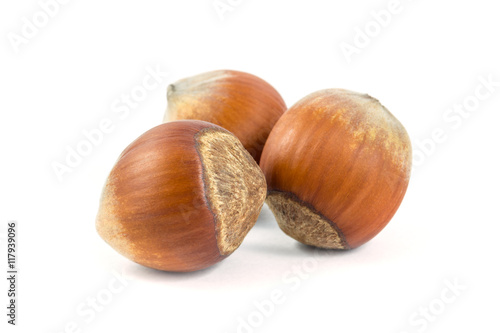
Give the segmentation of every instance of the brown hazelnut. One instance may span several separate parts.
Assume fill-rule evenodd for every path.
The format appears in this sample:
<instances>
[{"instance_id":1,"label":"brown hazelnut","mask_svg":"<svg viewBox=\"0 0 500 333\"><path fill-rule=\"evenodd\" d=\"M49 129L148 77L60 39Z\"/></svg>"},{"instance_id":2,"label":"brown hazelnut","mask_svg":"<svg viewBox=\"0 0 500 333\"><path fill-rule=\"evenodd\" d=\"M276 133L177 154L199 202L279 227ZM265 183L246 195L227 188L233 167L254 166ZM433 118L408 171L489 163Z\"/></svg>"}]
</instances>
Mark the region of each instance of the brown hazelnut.
<instances>
[{"instance_id":1,"label":"brown hazelnut","mask_svg":"<svg viewBox=\"0 0 500 333\"><path fill-rule=\"evenodd\" d=\"M194 271L208 267L227 257L240 246L244 238L255 223L265 199L266 183L260 168L234 135L219 126L201 121L187 120L166 123L147 131L127 147L119 157L109 176L103 190L96 225L99 235L119 253L141 265L167 271Z\"/></svg>"},{"instance_id":2,"label":"brown hazelnut","mask_svg":"<svg viewBox=\"0 0 500 333\"><path fill-rule=\"evenodd\" d=\"M302 99L288 110L278 121L270 134L262 154L260 165L266 177L268 188L268 196L266 201L273 212L282 231L302 243L322 248L347 249L358 247L371 239L383 229L394 215L402 200L409 182L411 166L411 143L405 128L379 101L367 95L340 89L329 89L316 92Z\"/></svg>"},{"instance_id":3,"label":"brown hazelnut","mask_svg":"<svg viewBox=\"0 0 500 333\"><path fill-rule=\"evenodd\" d=\"M268 83L256 76L247 73L231 70L218 70L183 79L169 86L167 92L168 107L163 122L184 119L198 119L216 124L232 132L242 143L258 163L265 143L270 132L276 122L286 110L286 105L279 93Z\"/></svg>"}]
</instances>

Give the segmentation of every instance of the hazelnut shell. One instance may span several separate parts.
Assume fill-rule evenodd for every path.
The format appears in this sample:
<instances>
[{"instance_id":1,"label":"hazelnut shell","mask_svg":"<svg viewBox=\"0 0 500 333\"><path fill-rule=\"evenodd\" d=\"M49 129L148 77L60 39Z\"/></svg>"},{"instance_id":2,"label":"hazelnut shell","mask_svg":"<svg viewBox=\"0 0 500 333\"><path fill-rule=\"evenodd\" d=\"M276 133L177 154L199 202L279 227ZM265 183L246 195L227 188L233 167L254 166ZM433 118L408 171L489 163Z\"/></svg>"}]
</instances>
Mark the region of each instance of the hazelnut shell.
<instances>
[{"instance_id":1,"label":"hazelnut shell","mask_svg":"<svg viewBox=\"0 0 500 333\"><path fill-rule=\"evenodd\" d=\"M101 237L117 251L126 257L144 266L167 271L195 271L211 266L231 254L241 243L257 219L266 195L265 179L259 167L234 135L219 126L201 121L188 120L166 123L147 131L125 149L111 171L103 190L96 222L97 231Z\"/></svg>"},{"instance_id":2,"label":"hazelnut shell","mask_svg":"<svg viewBox=\"0 0 500 333\"><path fill-rule=\"evenodd\" d=\"M411 144L407 132L398 120L377 100L368 95L340 89L329 89L316 92L302 99L288 110L275 125L264 148L260 164L267 180L268 194L266 201L275 215L282 231L302 243L323 248L348 249L357 247L367 242L380 232L391 219L400 205L409 183L411 168Z\"/></svg>"},{"instance_id":3,"label":"hazelnut shell","mask_svg":"<svg viewBox=\"0 0 500 333\"><path fill-rule=\"evenodd\" d=\"M163 122L185 119L198 119L216 124L230 131L239 139L255 160L259 162L263 147L271 130L276 122L286 110L286 105L279 93L270 84L258 77L247 73L231 70L219 70L201 74L180 80L170 85L167 90L168 107Z\"/></svg>"}]
</instances>

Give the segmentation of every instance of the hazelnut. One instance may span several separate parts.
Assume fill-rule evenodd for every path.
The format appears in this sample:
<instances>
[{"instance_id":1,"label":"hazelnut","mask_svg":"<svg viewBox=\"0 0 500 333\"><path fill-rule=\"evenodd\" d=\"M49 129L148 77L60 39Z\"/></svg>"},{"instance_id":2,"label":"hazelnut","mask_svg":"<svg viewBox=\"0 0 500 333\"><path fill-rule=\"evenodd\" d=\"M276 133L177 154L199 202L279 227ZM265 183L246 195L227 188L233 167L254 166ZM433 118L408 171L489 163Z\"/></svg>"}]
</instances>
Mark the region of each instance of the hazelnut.
<instances>
[{"instance_id":1,"label":"hazelnut","mask_svg":"<svg viewBox=\"0 0 500 333\"><path fill-rule=\"evenodd\" d=\"M186 120L163 124L144 133L123 151L110 173L103 190L96 222L97 231L102 238L118 252L133 261L145 266L166 271L194 271L208 267L227 257L238 248L257 219L266 196L266 183L260 168L234 135L219 126L202 121Z\"/></svg>"},{"instance_id":2,"label":"hazelnut","mask_svg":"<svg viewBox=\"0 0 500 333\"><path fill-rule=\"evenodd\" d=\"M279 93L267 82L251 74L230 70L218 70L183 79L169 86L167 92L168 107L164 118L164 122L183 119L198 119L216 124L232 132L242 143L258 163L265 143L270 132L276 122L286 110L286 105Z\"/></svg>"},{"instance_id":3,"label":"hazelnut","mask_svg":"<svg viewBox=\"0 0 500 333\"><path fill-rule=\"evenodd\" d=\"M260 164L267 180L268 194L266 201L273 212L282 230L288 235L302 243L322 248L347 249L358 247L371 239L383 229L394 215L402 200L409 182L411 166L411 144L407 132L399 121L377 100L368 95L340 89L329 89L316 92L302 99L288 110L275 125L264 148Z\"/></svg>"}]
</instances>

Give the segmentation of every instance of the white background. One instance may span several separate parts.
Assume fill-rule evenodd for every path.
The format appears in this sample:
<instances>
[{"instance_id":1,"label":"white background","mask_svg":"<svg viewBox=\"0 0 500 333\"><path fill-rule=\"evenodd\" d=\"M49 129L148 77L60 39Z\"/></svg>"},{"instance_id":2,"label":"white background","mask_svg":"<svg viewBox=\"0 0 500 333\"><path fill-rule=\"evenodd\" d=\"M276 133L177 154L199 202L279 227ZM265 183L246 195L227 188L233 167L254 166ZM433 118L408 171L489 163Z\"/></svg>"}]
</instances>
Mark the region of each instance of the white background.
<instances>
[{"instance_id":1,"label":"white background","mask_svg":"<svg viewBox=\"0 0 500 333\"><path fill-rule=\"evenodd\" d=\"M491 0L459 1L401 0L399 10L379 32L371 12L387 9L391 1L296 1L232 0L232 9L219 16L211 0L185 1L73 0L64 5L35 33L14 48L11 36L23 36L23 26L42 10L38 1L3 1L0 7L1 42L0 67L1 152L0 175L1 267L5 267L5 234L8 220L19 221L19 268L18 327L6 325L7 286L4 277L0 285L1 327L14 332L238 332L432 332L499 332L499 210L500 163L499 154L500 88L498 84L464 119L444 120L448 110L467 101L472 104L482 78L500 82L500 54L498 9ZM351 252L328 252L319 258L280 231L267 207L242 245L232 256L208 270L186 274L165 273L143 268L120 256L98 237L94 225L101 188L117 156L134 138L161 122L166 105L165 90L169 82L210 70L227 68L246 71L262 77L278 89L289 106L314 90L336 87L365 92L379 99L407 128L419 158L406 196L395 218L374 240ZM114 128L79 164L59 180L51 165L64 162L69 147L74 149L85 137L82 132L96 129L104 118L112 120ZM128 115L113 113L115 102L141 84L148 67L170 73ZM355 37L366 27L372 29L370 41L348 60L341 50L342 43L354 44ZM268 305L272 293L282 292L282 304ZM444 138L432 148L428 140L438 130ZM93 311L88 302L95 297L105 304ZM127 278L123 289L114 274ZM449 284L460 284L460 290L449 290ZM427 155L418 145L427 141ZM255 302L267 305L267 310L259 310ZM430 311L427 319L418 311ZM109 284L115 291L110 300Z\"/></svg>"}]
</instances>

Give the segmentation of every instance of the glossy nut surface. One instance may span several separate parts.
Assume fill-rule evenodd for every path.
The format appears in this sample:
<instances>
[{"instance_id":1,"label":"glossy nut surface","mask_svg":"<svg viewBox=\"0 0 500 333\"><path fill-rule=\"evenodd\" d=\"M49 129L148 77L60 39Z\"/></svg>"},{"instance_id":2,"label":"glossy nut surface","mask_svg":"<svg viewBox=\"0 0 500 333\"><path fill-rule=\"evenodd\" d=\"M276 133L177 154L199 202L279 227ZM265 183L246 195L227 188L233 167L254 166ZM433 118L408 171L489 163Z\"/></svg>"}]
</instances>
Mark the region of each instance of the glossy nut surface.
<instances>
[{"instance_id":1,"label":"glossy nut surface","mask_svg":"<svg viewBox=\"0 0 500 333\"><path fill-rule=\"evenodd\" d=\"M230 70L217 70L186 78L169 85L167 92L168 107L164 118L164 122L183 119L198 119L216 124L230 131L239 139L255 160L259 162L263 147L271 130L276 122L286 110L286 105L279 93L270 84L256 76L242 72Z\"/></svg>"},{"instance_id":2,"label":"glossy nut surface","mask_svg":"<svg viewBox=\"0 0 500 333\"><path fill-rule=\"evenodd\" d=\"M221 127L202 121L177 121L158 126L143 134L125 149L114 166L103 189L96 225L99 235L118 252L141 265L167 271L193 271L208 267L227 257L237 248L256 221L265 199L266 187L264 176L258 166L234 135Z\"/></svg>"},{"instance_id":3,"label":"glossy nut surface","mask_svg":"<svg viewBox=\"0 0 500 333\"><path fill-rule=\"evenodd\" d=\"M411 144L407 132L398 120L377 100L368 95L340 89L329 89L316 92L302 99L288 110L276 124L268 139L262 155L260 165L266 177L268 188L268 197L266 201L276 217L281 228L284 232L302 243L323 248L344 249L355 248L369 241L385 227L398 209L408 186L411 168Z\"/></svg>"}]
</instances>

